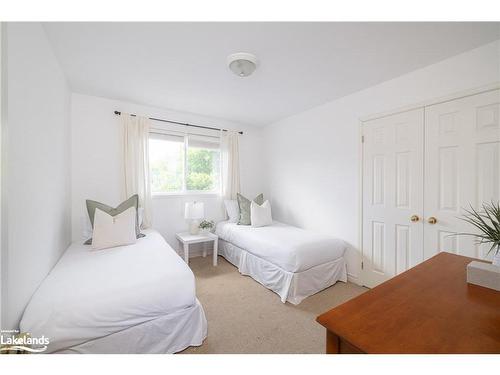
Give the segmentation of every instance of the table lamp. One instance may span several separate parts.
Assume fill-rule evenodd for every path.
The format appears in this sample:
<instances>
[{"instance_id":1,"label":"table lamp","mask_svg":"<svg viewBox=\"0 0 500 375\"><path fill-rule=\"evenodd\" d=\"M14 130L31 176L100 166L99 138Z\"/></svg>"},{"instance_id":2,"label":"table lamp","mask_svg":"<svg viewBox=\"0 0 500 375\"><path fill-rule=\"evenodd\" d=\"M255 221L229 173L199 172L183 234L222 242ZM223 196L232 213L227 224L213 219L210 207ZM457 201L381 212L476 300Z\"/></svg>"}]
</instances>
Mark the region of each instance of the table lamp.
<instances>
[{"instance_id":1,"label":"table lamp","mask_svg":"<svg viewBox=\"0 0 500 375\"><path fill-rule=\"evenodd\" d=\"M195 202L185 202L185 219L190 220L189 230L190 234L195 235L199 233L199 220L204 218L204 202L199 202L193 201Z\"/></svg>"}]
</instances>

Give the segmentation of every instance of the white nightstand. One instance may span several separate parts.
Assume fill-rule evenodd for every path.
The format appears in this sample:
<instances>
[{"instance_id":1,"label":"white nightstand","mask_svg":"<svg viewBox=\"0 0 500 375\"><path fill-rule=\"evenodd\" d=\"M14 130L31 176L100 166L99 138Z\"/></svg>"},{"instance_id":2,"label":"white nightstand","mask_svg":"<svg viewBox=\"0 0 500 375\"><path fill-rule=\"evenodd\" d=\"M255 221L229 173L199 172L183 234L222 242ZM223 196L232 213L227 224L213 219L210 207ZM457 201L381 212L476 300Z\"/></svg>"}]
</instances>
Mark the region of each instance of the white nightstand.
<instances>
[{"instance_id":1,"label":"white nightstand","mask_svg":"<svg viewBox=\"0 0 500 375\"><path fill-rule=\"evenodd\" d=\"M192 235L188 232L184 232L180 233L177 233L176 236L183 249L185 262L189 264L189 245L197 243L203 243L213 242L213 266L217 266L218 244L218 236L210 232L206 233L200 233L196 235ZM203 257L206 257L207 249L204 243L203 251Z\"/></svg>"}]
</instances>

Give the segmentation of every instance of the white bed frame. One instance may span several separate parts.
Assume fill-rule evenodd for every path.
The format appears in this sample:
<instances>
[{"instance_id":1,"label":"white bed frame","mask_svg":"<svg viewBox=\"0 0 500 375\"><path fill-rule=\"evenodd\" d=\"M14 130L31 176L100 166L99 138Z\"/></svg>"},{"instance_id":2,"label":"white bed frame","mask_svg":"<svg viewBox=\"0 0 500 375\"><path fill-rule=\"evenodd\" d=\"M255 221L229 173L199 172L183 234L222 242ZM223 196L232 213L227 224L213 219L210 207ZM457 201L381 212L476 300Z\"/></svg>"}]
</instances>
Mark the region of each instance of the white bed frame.
<instances>
[{"instance_id":1,"label":"white bed frame","mask_svg":"<svg viewBox=\"0 0 500 375\"><path fill-rule=\"evenodd\" d=\"M337 259L311 268L301 272L290 272L286 271L272 263L254 255L251 253L229 242L219 239L218 253L236 267L242 275L248 275L261 284L279 295L283 303L289 302L295 305L299 304L304 299L325 289L339 281L347 282L347 271L345 261L343 257Z\"/></svg>"}]
</instances>

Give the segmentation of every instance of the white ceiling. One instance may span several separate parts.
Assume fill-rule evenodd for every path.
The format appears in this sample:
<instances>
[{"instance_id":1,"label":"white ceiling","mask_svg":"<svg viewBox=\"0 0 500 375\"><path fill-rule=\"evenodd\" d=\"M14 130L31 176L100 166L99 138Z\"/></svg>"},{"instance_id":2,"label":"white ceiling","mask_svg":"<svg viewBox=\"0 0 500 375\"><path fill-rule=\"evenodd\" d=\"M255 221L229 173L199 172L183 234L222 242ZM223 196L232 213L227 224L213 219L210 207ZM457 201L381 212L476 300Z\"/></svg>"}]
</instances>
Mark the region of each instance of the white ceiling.
<instances>
[{"instance_id":1,"label":"white ceiling","mask_svg":"<svg viewBox=\"0 0 500 375\"><path fill-rule=\"evenodd\" d=\"M46 31L74 92L78 92L222 118L254 125L264 125L444 59L500 38L500 23L44 23ZM238 78L227 68L226 59L229 54L242 51L257 54L260 65L252 77Z\"/></svg>"}]
</instances>

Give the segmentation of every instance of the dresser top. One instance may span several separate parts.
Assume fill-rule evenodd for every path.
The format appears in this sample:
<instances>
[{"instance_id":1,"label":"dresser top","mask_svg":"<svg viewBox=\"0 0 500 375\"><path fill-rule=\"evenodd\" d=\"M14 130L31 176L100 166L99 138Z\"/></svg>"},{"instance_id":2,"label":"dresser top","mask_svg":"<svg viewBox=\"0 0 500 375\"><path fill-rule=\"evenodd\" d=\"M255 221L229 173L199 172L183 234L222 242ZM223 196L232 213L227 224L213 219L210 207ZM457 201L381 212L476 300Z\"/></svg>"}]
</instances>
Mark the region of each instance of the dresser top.
<instances>
[{"instance_id":1,"label":"dresser top","mask_svg":"<svg viewBox=\"0 0 500 375\"><path fill-rule=\"evenodd\" d=\"M443 252L355 298L317 317L317 321L329 330L366 353L500 353L500 292L466 283L466 266L474 259Z\"/></svg>"}]
</instances>

